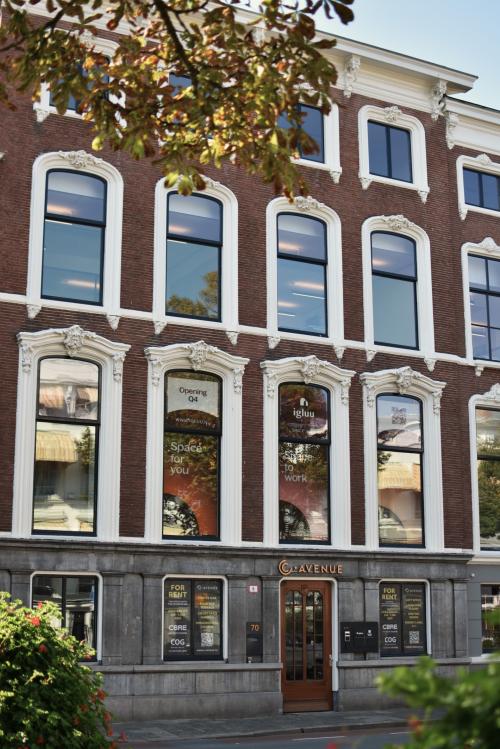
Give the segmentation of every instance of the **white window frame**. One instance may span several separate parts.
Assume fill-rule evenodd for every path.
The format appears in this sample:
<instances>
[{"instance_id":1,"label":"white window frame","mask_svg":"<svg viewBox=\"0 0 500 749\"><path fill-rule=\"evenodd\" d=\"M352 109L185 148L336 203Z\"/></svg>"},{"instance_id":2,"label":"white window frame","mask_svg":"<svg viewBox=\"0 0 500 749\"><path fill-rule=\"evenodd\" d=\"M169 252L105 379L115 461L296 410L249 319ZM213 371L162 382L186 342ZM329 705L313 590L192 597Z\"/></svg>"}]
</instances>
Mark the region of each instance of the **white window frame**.
<instances>
[{"instance_id":1,"label":"white window frame","mask_svg":"<svg viewBox=\"0 0 500 749\"><path fill-rule=\"evenodd\" d=\"M367 549L385 552L407 554L409 550L403 546L399 547L379 546L377 462L377 411L376 406L377 396L391 393L418 398L422 404L422 426L424 451L422 463L423 475L423 522L425 547L419 547L417 552L430 553L442 552L445 548L444 533L442 470L441 445L440 402L446 383L434 380L406 366L401 368L384 370L372 373L364 373L359 376L363 386L365 505L365 543Z\"/></svg>"},{"instance_id":2,"label":"white window frame","mask_svg":"<svg viewBox=\"0 0 500 749\"><path fill-rule=\"evenodd\" d=\"M268 204L266 212L267 295L267 323L268 335L274 339L274 346L282 339L310 341L317 340L330 342L334 345L342 345L344 338L343 303L341 220L337 213L327 206L311 197L297 197L292 205L286 198L276 198ZM327 336L317 336L302 332L298 333L278 330L278 306L277 293L278 273L277 250L277 216L284 212L322 220L326 225L327 259L326 275L327 291Z\"/></svg>"},{"instance_id":3,"label":"white window frame","mask_svg":"<svg viewBox=\"0 0 500 749\"><path fill-rule=\"evenodd\" d=\"M472 527L473 533L473 551L475 556L485 559L489 558L498 562L500 558L500 550L482 550L480 538L480 508L478 486L477 455L476 440L477 435L476 424L476 408L483 407L499 411L500 413L500 383L495 383L488 391L482 394L476 394L471 397L469 401L469 421L470 443L471 478L472 515L473 521Z\"/></svg>"},{"instance_id":4,"label":"white window frame","mask_svg":"<svg viewBox=\"0 0 500 749\"><path fill-rule=\"evenodd\" d=\"M359 148L359 178L364 191L374 182L392 185L416 191L424 204L426 203L430 190L427 177L426 143L424 126L420 120L415 117L402 112L397 106L391 106L384 108L371 105L364 105L358 112ZM368 120L376 121L381 124L405 129L410 132L411 148L412 182L381 176L370 173L369 160Z\"/></svg>"},{"instance_id":5,"label":"white window frame","mask_svg":"<svg viewBox=\"0 0 500 749\"><path fill-rule=\"evenodd\" d=\"M465 155L458 156L456 164L457 174L458 208L460 217L463 222L466 219L468 212L476 212L495 217L500 219L500 211L472 205L465 202L465 194L463 168L469 168L475 171L500 177L500 162L494 162L487 154L483 153L476 157Z\"/></svg>"},{"instance_id":6,"label":"white window frame","mask_svg":"<svg viewBox=\"0 0 500 749\"><path fill-rule=\"evenodd\" d=\"M245 367L249 359L231 355L202 341L194 343L173 344L162 347L149 347L144 350L148 361L147 451L146 456L146 502L145 541L171 545L241 545L242 467L242 381ZM164 375L171 370L201 371L219 376L222 381L222 431L220 453L220 494L219 499L220 541L200 540L162 539L162 527L164 415Z\"/></svg>"},{"instance_id":7,"label":"white window frame","mask_svg":"<svg viewBox=\"0 0 500 749\"><path fill-rule=\"evenodd\" d=\"M325 548L348 549L351 545L349 419L349 390L354 371L342 369L327 361L321 360L314 355L303 357L290 357L278 360L265 361L261 363L264 380L264 437L263 446L264 468L264 546L290 550L317 548L325 550ZM326 388L330 395L330 430L331 434L330 457L330 522L331 536L330 545L318 544L279 544L279 537L279 385L288 382L301 382Z\"/></svg>"},{"instance_id":8,"label":"white window frame","mask_svg":"<svg viewBox=\"0 0 500 749\"><path fill-rule=\"evenodd\" d=\"M469 266L468 261L469 255L475 255L496 260L500 260L500 246L490 237L486 237L479 243L468 242L462 245L461 252L462 271L464 302L464 318L465 330L466 358L467 362L475 365L479 369L479 375L484 367L496 368L500 368L500 361L496 361L488 359L475 359L473 353L472 330L472 326L470 310L470 289Z\"/></svg>"},{"instance_id":9,"label":"white window frame","mask_svg":"<svg viewBox=\"0 0 500 749\"><path fill-rule=\"evenodd\" d=\"M102 611L103 601L103 579L101 574L97 572L79 571L42 570L38 570L31 573L30 578L30 606L32 605L33 597L33 579L37 576L72 577L93 577L98 579L98 594L96 604L97 608L96 629L96 642L95 646L96 656L94 661L90 663L99 663L102 659L102 631L103 615Z\"/></svg>"},{"instance_id":10,"label":"white window frame","mask_svg":"<svg viewBox=\"0 0 500 749\"><path fill-rule=\"evenodd\" d=\"M426 655L432 656L432 628L431 605L431 593L429 580L424 578L398 578L382 577L379 582L379 589L381 584L389 583L406 584L423 583L425 591L426 635ZM421 656L402 655L388 656L379 655L381 661L390 663L392 659L414 659ZM380 627L380 594L378 601L379 607L378 624Z\"/></svg>"},{"instance_id":11,"label":"white window frame","mask_svg":"<svg viewBox=\"0 0 500 749\"><path fill-rule=\"evenodd\" d=\"M162 579L162 616L160 661L167 667L173 665L181 663L185 666L196 664L218 663L222 663L228 660L228 637L229 633L228 620L228 582L226 577L222 575L190 574L180 574L168 573ZM218 580L222 582L222 595L221 599L222 607L221 629L222 641L222 657L213 660L207 659L198 660L194 659L184 659L180 661L168 660L164 660L164 637L165 615L165 581L169 579L200 580Z\"/></svg>"},{"instance_id":12,"label":"white window frame","mask_svg":"<svg viewBox=\"0 0 500 749\"><path fill-rule=\"evenodd\" d=\"M37 122L42 123L52 114L58 115L56 106L50 104L50 86L46 83L41 83L39 99L34 102L33 106L36 116ZM85 46L89 47L111 59L113 58L118 47L117 43L108 39L101 38L97 38L92 35L81 38ZM68 117L82 121L82 115L74 110L67 109L62 116Z\"/></svg>"},{"instance_id":13,"label":"white window frame","mask_svg":"<svg viewBox=\"0 0 500 749\"><path fill-rule=\"evenodd\" d=\"M199 193L201 197L211 197L221 202L223 214L222 222L221 275L219 279L220 289L221 321L202 320L195 317L191 318L165 314L166 280L167 216L167 198L169 194L177 192L177 187L166 188L164 177L157 182L155 192L154 242L154 270L153 315L156 333L160 333L167 324L185 325L200 328L218 328L232 332L238 330L238 202L233 192L222 184L204 176L207 188Z\"/></svg>"},{"instance_id":14,"label":"white window frame","mask_svg":"<svg viewBox=\"0 0 500 749\"><path fill-rule=\"evenodd\" d=\"M338 105L332 101L330 111L328 115L323 115L324 157L324 162L313 161L305 158L296 158L292 159L295 164L302 166L327 171L335 184L339 183L342 173L342 169L340 161L339 109ZM307 106L315 106L313 105L304 105Z\"/></svg>"},{"instance_id":15,"label":"white window frame","mask_svg":"<svg viewBox=\"0 0 500 749\"><path fill-rule=\"evenodd\" d=\"M364 321L365 340L368 350L391 352L403 352L409 355L421 352L427 357L436 358L434 335L430 239L425 231L402 215L392 216L376 216L368 218L362 225L363 287ZM403 236L411 239L415 242L417 275L416 289L417 305L417 320L419 348L415 350L402 347L374 344L373 290L372 285L372 259L371 236L373 232L386 232Z\"/></svg>"},{"instance_id":16,"label":"white window frame","mask_svg":"<svg viewBox=\"0 0 500 749\"><path fill-rule=\"evenodd\" d=\"M122 224L123 196L123 180L117 169L112 165L82 150L68 152L62 151L43 154L37 157L33 164L31 198L31 209L28 269L26 301L29 318L35 318L42 308L69 309L94 313L106 314L112 328L116 329L119 320L120 302ZM47 173L53 169L61 169L103 178L107 184L106 221L104 246L103 283L103 298L102 305L94 305L79 301L43 299L41 295L46 188Z\"/></svg>"},{"instance_id":17,"label":"white window frame","mask_svg":"<svg viewBox=\"0 0 500 749\"><path fill-rule=\"evenodd\" d=\"M13 501L13 536L24 538L67 538L73 541L89 541L89 537L69 534L32 533L32 518L38 377L39 359L50 357L76 357L99 365L101 369L100 401L101 411L98 468L96 523L97 535L90 537L92 541L116 541L119 537L122 393L123 364L129 345L110 341L92 332L84 330L77 325L68 328L52 329L35 332L20 332L17 337L19 346L18 391L15 450Z\"/></svg>"}]
</instances>

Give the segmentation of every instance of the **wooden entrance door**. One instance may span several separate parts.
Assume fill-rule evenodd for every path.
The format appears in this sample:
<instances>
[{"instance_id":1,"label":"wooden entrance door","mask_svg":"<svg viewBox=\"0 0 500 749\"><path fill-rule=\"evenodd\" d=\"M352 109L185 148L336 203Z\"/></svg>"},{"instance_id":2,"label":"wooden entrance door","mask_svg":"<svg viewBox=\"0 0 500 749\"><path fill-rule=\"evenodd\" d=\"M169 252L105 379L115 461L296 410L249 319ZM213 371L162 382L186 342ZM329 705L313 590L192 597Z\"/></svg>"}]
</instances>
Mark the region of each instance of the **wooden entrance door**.
<instances>
[{"instance_id":1,"label":"wooden entrance door","mask_svg":"<svg viewBox=\"0 0 500 749\"><path fill-rule=\"evenodd\" d=\"M285 581L281 587L281 656L283 665L282 676L282 688L285 712L332 710L331 589L327 581Z\"/></svg>"}]
</instances>

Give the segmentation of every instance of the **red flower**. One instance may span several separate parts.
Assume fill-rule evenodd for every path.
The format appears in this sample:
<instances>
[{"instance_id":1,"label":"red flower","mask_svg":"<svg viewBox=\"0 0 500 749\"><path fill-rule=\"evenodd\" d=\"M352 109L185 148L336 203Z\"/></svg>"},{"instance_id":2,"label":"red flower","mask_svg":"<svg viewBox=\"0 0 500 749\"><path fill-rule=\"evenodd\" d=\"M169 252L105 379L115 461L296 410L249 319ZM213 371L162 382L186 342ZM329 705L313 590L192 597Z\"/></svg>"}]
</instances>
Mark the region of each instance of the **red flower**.
<instances>
[{"instance_id":1,"label":"red flower","mask_svg":"<svg viewBox=\"0 0 500 749\"><path fill-rule=\"evenodd\" d=\"M113 730L111 726L107 729L106 733L108 737L113 735Z\"/></svg>"},{"instance_id":2,"label":"red flower","mask_svg":"<svg viewBox=\"0 0 500 749\"><path fill-rule=\"evenodd\" d=\"M35 616L31 616L33 617L28 617L30 622L32 623L32 625L37 627L40 626L41 621L39 617Z\"/></svg>"},{"instance_id":3,"label":"red flower","mask_svg":"<svg viewBox=\"0 0 500 749\"><path fill-rule=\"evenodd\" d=\"M105 699L106 694L103 689L99 689L97 692L97 695L96 695L99 700L102 701Z\"/></svg>"},{"instance_id":4,"label":"red flower","mask_svg":"<svg viewBox=\"0 0 500 749\"><path fill-rule=\"evenodd\" d=\"M47 653L48 651L48 649L45 644L41 643L38 649L40 653Z\"/></svg>"},{"instance_id":5,"label":"red flower","mask_svg":"<svg viewBox=\"0 0 500 749\"><path fill-rule=\"evenodd\" d=\"M37 608L40 609L43 607L43 604L40 600L37 605Z\"/></svg>"}]
</instances>

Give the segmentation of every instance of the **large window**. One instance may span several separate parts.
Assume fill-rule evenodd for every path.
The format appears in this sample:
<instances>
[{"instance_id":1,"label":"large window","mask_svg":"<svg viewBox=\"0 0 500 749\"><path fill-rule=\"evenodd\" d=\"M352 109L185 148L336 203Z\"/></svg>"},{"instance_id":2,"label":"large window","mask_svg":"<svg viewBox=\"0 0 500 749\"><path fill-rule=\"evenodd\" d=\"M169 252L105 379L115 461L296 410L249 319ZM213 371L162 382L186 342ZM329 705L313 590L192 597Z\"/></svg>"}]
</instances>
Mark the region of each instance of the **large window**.
<instances>
[{"instance_id":1,"label":"large window","mask_svg":"<svg viewBox=\"0 0 500 749\"><path fill-rule=\"evenodd\" d=\"M207 579L194 580L169 578L165 580L164 597L164 660L185 660L222 659L222 581Z\"/></svg>"},{"instance_id":2,"label":"large window","mask_svg":"<svg viewBox=\"0 0 500 749\"><path fill-rule=\"evenodd\" d=\"M177 193L169 193L168 198L167 228L166 297L165 314L204 319L220 320L221 251L222 243L222 204L216 199L198 195L182 196Z\"/></svg>"},{"instance_id":3,"label":"large window","mask_svg":"<svg viewBox=\"0 0 500 749\"><path fill-rule=\"evenodd\" d=\"M423 442L422 437L422 407L419 399L393 394L382 394L377 397L377 463L379 510L379 542L381 546L424 546L423 518L422 477Z\"/></svg>"},{"instance_id":4,"label":"large window","mask_svg":"<svg viewBox=\"0 0 500 749\"><path fill-rule=\"evenodd\" d=\"M480 542L482 548L500 550L500 411L486 408L476 408L477 478L478 484L480 532Z\"/></svg>"},{"instance_id":5,"label":"large window","mask_svg":"<svg viewBox=\"0 0 500 749\"><path fill-rule=\"evenodd\" d=\"M78 112L79 108L81 102L72 95L69 95L67 106L67 111L74 112ZM88 76L88 71L82 64L78 66L80 75L87 79ZM52 91L49 91L49 107L56 107L57 105L54 99ZM107 74L103 73L100 77L103 83L109 83L109 77ZM106 57L107 65L110 61L110 57ZM88 89L92 88L92 84L88 82ZM107 97L107 92L103 92L106 99Z\"/></svg>"},{"instance_id":6,"label":"large window","mask_svg":"<svg viewBox=\"0 0 500 749\"><path fill-rule=\"evenodd\" d=\"M33 518L33 533L63 533L92 535L96 533L97 457L99 429L99 389L100 371L98 366L86 361L63 358L48 358L40 360L36 427Z\"/></svg>"},{"instance_id":7,"label":"large window","mask_svg":"<svg viewBox=\"0 0 500 749\"><path fill-rule=\"evenodd\" d=\"M320 386L286 383L279 387L279 535L281 543L328 543L330 539L329 502L330 407L328 390Z\"/></svg>"},{"instance_id":8,"label":"large window","mask_svg":"<svg viewBox=\"0 0 500 749\"><path fill-rule=\"evenodd\" d=\"M369 170L371 174L412 183L411 133L407 130L379 123L380 122L368 121Z\"/></svg>"},{"instance_id":9,"label":"large window","mask_svg":"<svg viewBox=\"0 0 500 749\"><path fill-rule=\"evenodd\" d=\"M500 650L500 584L490 585L481 585L481 609L482 631L482 653L486 654Z\"/></svg>"},{"instance_id":10,"label":"large window","mask_svg":"<svg viewBox=\"0 0 500 749\"><path fill-rule=\"evenodd\" d=\"M374 339L374 343L410 348L418 348L417 302L417 271L415 242L407 237L385 232L373 232L371 236Z\"/></svg>"},{"instance_id":11,"label":"large window","mask_svg":"<svg viewBox=\"0 0 500 749\"><path fill-rule=\"evenodd\" d=\"M98 578L90 576L58 576L50 574L34 576L32 582L32 606L34 607L40 602L49 601L57 606L60 612L60 620L53 622L55 626L65 627L78 641L83 641L92 648L96 650L97 607Z\"/></svg>"},{"instance_id":12,"label":"large window","mask_svg":"<svg viewBox=\"0 0 500 749\"><path fill-rule=\"evenodd\" d=\"M102 304L102 283L106 218L106 180L88 174L62 170L50 170L47 175L43 248L42 297L46 298L98 304Z\"/></svg>"},{"instance_id":13,"label":"large window","mask_svg":"<svg viewBox=\"0 0 500 749\"><path fill-rule=\"evenodd\" d=\"M495 175L465 168L463 169L464 191L465 203L471 205L497 211L500 211L500 177Z\"/></svg>"},{"instance_id":14,"label":"large window","mask_svg":"<svg viewBox=\"0 0 500 749\"><path fill-rule=\"evenodd\" d=\"M278 246L278 330L306 333L327 336L326 281L327 249L325 222L315 218L310 218L294 213L280 213L277 218Z\"/></svg>"},{"instance_id":15,"label":"large window","mask_svg":"<svg viewBox=\"0 0 500 749\"><path fill-rule=\"evenodd\" d=\"M425 590L425 584L417 582L384 582L379 586L380 635L380 655L384 657L391 656L415 656L427 653Z\"/></svg>"},{"instance_id":16,"label":"large window","mask_svg":"<svg viewBox=\"0 0 500 749\"><path fill-rule=\"evenodd\" d=\"M184 371L169 371L165 377L165 415L163 483L163 538L219 538L219 482L220 444L222 429L221 396L221 381L217 376L205 373Z\"/></svg>"},{"instance_id":17,"label":"large window","mask_svg":"<svg viewBox=\"0 0 500 749\"><path fill-rule=\"evenodd\" d=\"M472 334L473 356L476 358L500 361L500 261L470 254L468 258L469 274L471 329Z\"/></svg>"},{"instance_id":18,"label":"large window","mask_svg":"<svg viewBox=\"0 0 500 749\"><path fill-rule=\"evenodd\" d=\"M316 144L319 149L313 152L305 154L299 150L300 158L302 159L315 162L324 163L325 159L324 138L324 120L322 112L319 108L302 104L299 107L299 111L302 116L302 121L300 127ZM280 115L278 123L281 128L287 129L291 126L290 122L286 116Z\"/></svg>"}]
</instances>

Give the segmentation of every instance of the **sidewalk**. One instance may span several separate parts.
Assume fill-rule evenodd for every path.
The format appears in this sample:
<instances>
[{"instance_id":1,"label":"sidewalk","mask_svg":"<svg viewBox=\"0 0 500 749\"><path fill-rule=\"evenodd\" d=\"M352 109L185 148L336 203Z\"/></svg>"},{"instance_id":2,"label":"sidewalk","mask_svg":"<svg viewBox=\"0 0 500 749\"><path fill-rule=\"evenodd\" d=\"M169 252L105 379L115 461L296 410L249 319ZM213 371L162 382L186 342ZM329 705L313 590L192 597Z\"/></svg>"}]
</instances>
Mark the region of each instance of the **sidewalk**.
<instances>
[{"instance_id":1,"label":"sidewalk","mask_svg":"<svg viewBox=\"0 0 500 749\"><path fill-rule=\"evenodd\" d=\"M341 731L365 728L392 727L406 726L408 717L413 713L405 708L391 710L305 713L291 713L283 715L251 718L178 720L133 721L112 724L117 738L122 730L130 741L159 741L201 738L225 738L245 736L258 736L287 733L304 733L317 730L330 729Z\"/></svg>"}]
</instances>

